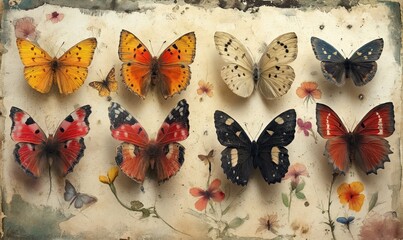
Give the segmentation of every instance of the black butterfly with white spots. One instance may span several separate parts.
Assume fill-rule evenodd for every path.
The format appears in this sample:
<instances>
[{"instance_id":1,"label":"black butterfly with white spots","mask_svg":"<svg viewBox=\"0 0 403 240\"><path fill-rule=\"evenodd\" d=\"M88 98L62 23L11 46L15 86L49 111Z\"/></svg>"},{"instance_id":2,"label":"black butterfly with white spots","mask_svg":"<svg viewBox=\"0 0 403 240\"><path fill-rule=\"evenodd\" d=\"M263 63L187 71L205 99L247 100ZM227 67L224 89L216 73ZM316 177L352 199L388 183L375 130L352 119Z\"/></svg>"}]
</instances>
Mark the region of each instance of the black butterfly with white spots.
<instances>
[{"instance_id":1,"label":"black butterfly with white spots","mask_svg":"<svg viewBox=\"0 0 403 240\"><path fill-rule=\"evenodd\" d=\"M377 70L377 65L376 61L379 59L383 49L384 43L383 38L376 39L367 43L354 52L351 58L344 58L332 45L321 39L315 37L311 37L311 44L314 52L317 59L321 61L321 67L324 77L329 81L339 86L344 85L346 78L351 78L356 86L363 86L373 79Z\"/></svg>"},{"instance_id":2,"label":"black butterfly with white spots","mask_svg":"<svg viewBox=\"0 0 403 240\"><path fill-rule=\"evenodd\" d=\"M264 180L269 184L280 182L287 172L290 165L288 151L285 147L293 141L295 132L296 120L296 113L294 109L289 109L276 117L267 125L260 135L257 141L250 139L240 125L231 117L225 113L217 110L214 115L216 131L219 142L226 147L221 154L222 167L228 179L237 184L242 186L247 185L250 174L254 168L259 168Z\"/></svg>"}]
</instances>

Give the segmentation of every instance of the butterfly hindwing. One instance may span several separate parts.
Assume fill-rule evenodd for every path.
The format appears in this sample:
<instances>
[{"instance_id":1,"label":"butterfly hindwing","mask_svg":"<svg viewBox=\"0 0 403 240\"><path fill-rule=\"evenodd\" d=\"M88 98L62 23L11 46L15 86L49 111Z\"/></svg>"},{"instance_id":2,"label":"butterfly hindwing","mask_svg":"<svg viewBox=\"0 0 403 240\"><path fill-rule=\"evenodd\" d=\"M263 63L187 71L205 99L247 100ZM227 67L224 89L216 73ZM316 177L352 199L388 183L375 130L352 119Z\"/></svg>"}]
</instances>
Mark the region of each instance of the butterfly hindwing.
<instances>
[{"instance_id":1,"label":"butterfly hindwing","mask_svg":"<svg viewBox=\"0 0 403 240\"><path fill-rule=\"evenodd\" d=\"M287 172L290 164L289 159L288 151L285 147L293 141L295 133L296 119L296 113L293 108L282 113L276 117L268 124L259 137L257 141L258 151L258 159L255 160L256 164L259 168L263 177L267 183L271 184L272 183L280 182L281 180Z\"/></svg>"}]
</instances>

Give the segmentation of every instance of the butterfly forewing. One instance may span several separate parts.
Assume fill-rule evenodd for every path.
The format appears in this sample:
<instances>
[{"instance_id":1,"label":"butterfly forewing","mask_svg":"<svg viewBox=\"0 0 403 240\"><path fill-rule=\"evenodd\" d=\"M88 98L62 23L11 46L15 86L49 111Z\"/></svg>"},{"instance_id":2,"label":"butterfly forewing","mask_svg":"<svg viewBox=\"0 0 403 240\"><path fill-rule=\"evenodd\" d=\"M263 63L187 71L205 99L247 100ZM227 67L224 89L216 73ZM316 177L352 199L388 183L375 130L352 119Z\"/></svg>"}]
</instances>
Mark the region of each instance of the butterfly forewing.
<instances>
[{"instance_id":1,"label":"butterfly forewing","mask_svg":"<svg viewBox=\"0 0 403 240\"><path fill-rule=\"evenodd\" d=\"M126 142L131 143L137 146L143 147L147 145L149 141L148 135L145 130L137 120L125 109L116 102L112 102L110 107L108 109L109 113L109 117L111 125L110 129L113 137L118 140Z\"/></svg>"},{"instance_id":2,"label":"butterfly forewing","mask_svg":"<svg viewBox=\"0 0 403 240\"><path fill-rule=\"evenodd\" d=\"M91 113L92 113L90 105L85 105L75 110L70 114L61 122L56 131L55 137L59 142L63 142L74 139L78 139L83 137L88 134L89 130L90 130L89 123L88 119Z\"/></svg>"},{"instance_id":3,"label":"butterfly forewing","mask_svg":"<svg viewBox=\"0 0 403 240\"><path fill-rule=\"evenodd\" d=\"M75 188L68 179L65 179L65 185L64 200L67 201L71 201L77 194L77 192Z\"/></svg>"},{"instance_id":4,"label":"butterfly forewing","mask_svg":"<svg viewBox=\"0 0 403 240\"><path fill-rule=\"evenodd\" d=\"M227 114L221 111L217 110L214 115L214 120L218 139L221 144L227 147L232 147L245 146L245 148L249 148L251 141L245 132L236 120L235 120Z\"/></svg>"},{"instance_id":5,"label":"butterfly forewing","mask_svg":"<svg viewBox=\"0 0 403 240\"><path fill-rule=\"evenodd\" d=\"M289 164L290 166L288 151L285 147L293 141L295 132L296 120L296 113L293 108L282 113L276 117L268 124L259 137L257 141L258 151L258 159L255 160L256 164L259 168L263 177L268 184L280 182L288 170Z\"/></svg>"},{"instance_id":6,"label":"butterfly forewing","mask_svg":"<svg viewBox=\"0 0 403 240\"><path fill-rule=\"evenodd\" d=\"M153 57L152 56L147 48L135 35L130 32L126 30L122 30L120 36L119 51L118 49L119 59L123 62L129 62L137 64L149 65L151 62Z\"/></svg>"},{"instance_id":7,"label":"butterfly forewing","mask_svg":"<svg viewBox=\"0 0 403 240\"><path fill-rule=\"evenodd\" d=\"M216 32L214 36L215 45L219 53L225 62L230 63L236 64L242 66L243 68L252 72L255 64L252 58L242 43L237 39L229 33L221 32Z\"/></svg>"},{"instance_id":8,"label":"butterfly forewing","mask_svg":"<svg viewBox=\"0 0 403 240\"><path fill-rule=\"evenodd\" d=\"M189 113L189 106L185 99L181 100L178 103L171 111L165 119L157 134L156 142L163 144L185 140L189 135L189 119L188 121Z\"/></svg>"},{"instance_id":9,"label":"butterfly forewing","mask_svg":"<svg viewBox=\"0 0 403 240\"><path fill-rule=\"evenodd\" d=\"M350 59L353 63L364 62L370 62L377 61L380 57L381 54L383 50L384 42L382 38L381 38L370 41L361 47L352 55Z\"/></svg>"},{"instance_id":10,"label":"butterfly forewing","mask_svg":"<svg viewBox=\"0 0 403 240\"><path fill-rule=\"evenodd\" d=\"M337 136L343 136L347 134L348 134L348 132L338 115L329 107L323 104L317 103L316 106L316 110L317 130L318 132L323 138L328 139Z\"/></svg>"},{"instance_id":11,"label":"butterfly forewing","mask_svg":"<svg viewBox=\"0 0 403 240\"><path fill-rule=\"evenodd\" d=\"M321 39L316 37L311 37L311 42L312 48L316 57L319 61L329 62L336 63L341 63L345 61L345 59L338 50L335 49L332 45Z\"/></svg>"},{"instance_id":12,"label":"butterfly forewing","mask_svg":"<svg viewBox=\"0 0 403 240\"><path fill-rule=\"evenodd\" d=\"M176 40L164 50L158 59L161 65L188 65L192 63L194 59L196 51L196 37L193 31L185 34Z\"/></svg>"},{"instance_id":13,"label":"butterfly forewing","mask_svg":"<svg viewBox=\"0 0 403 240\"><path fill-rule=\"evenodd\" d=\"M13 106L10 110L10 114L9 116L12 121L11 131L10 135L12 139L16 142L22 142L35 144L39 144L47 140L47 136L39 126L29 114L22 110L18 108Z\"/></svg>"},{"instance_id":14,"label":"butterfly forewing","mask_svg":"<svg viewBox=\"0 0 403 240\"><path fill-rule=\"evenodd\" d=\"M353 132L354 134L365 135L369 135L383 137L388 137L393 134L395 129L394 124L395 124L394 117L394 107L392 102L388 102L379 105L370 110L363 118L356 127Z\"/></svg>"},{"instance_id":15,"label":"butterfly forewing","mask_svg":"<svg viewBox=\"0 0 403 240\"><path fill-rule=\"evenodd\" d=\"M277 66L285 65L292 62L296 59L298 53L298 49L297 45L298 41L297 36L294 32L290 32L279 36L270 43L267 47L265 52L262 56L259 62L259 67L262 72L268 70L266 69L271 69Z\"/></svg>"}]
</instances>

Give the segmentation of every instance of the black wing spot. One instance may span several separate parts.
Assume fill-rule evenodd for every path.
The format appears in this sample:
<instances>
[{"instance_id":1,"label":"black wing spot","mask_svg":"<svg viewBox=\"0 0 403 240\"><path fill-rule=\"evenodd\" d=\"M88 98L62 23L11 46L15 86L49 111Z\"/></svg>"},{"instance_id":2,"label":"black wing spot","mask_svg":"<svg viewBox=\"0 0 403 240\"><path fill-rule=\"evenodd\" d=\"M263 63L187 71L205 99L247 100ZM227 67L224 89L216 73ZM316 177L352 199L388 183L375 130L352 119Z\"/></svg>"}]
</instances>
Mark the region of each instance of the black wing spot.
<instances>
[{"instance_id":1,"label":"black wing spot","mask_svg":"<svg viewBox=\"0 0 403 240\"><path fill-rule=\"evenodd\" d=\"M65 131L64 127L63 129L61 126L59 130L63 133Z\"/></svg>"},{"instance_id":2,"label":"black wing spot","mask_svg":"<svg viewBox=\"0 0 403 240\"><path fill-rule=\"evenodd\" d=\"M40 132L38 128L36 131L35 129L35 134L38 134Z\"/></svg>"},{"instance_id":3,"label":"black wing spot","mask_svg":"<svg viewBox=\"0 0 403 240\"><path fill-rule=\"evenodd\" d=\"M30 125L35 123L35 122L30 116L25 122L26 125Z\"/></svg>"},{"instance_id":4,"label":"black wing spot","mask_svg":"<svg viewBox=\"0 0 403 240\"><path fill-rule=\"evenodd\" d=\"M69 122L73 122L74 120L72 116L70 114L68 117L67 116L65 120Z\"/></svg>"}]
</instances>

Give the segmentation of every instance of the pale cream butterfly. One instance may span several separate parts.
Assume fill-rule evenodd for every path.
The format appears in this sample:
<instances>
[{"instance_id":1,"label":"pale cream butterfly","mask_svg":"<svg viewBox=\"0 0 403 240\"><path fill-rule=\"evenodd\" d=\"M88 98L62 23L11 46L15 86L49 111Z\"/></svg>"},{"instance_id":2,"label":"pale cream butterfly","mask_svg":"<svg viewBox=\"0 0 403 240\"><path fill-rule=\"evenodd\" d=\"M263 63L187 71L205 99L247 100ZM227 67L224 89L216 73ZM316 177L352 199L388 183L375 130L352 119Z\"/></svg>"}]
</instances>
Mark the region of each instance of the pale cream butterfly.
<instances>
[{"instance_id":1,"label":"pale cream butterfly","mask_svg":"<svg viewBox=\"0 0 403 240\"><path fill-rule=\"evenodd\" d=\"M272 41L266 48L258 63L254 62L244 45L231 34L223 32L216 32L214 37L216 48L223 59L228 65L223 66L221 70L221 76L230 89L236 94L245 98L251 96L256 84L265 99L275 99L285 94L290 88L295 76L294 70L291 66L287 65L296 59L298 51L297 46L297 38L296 33L292 32L281 35Z\"/></svg>"}]
</instances>

